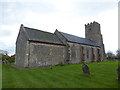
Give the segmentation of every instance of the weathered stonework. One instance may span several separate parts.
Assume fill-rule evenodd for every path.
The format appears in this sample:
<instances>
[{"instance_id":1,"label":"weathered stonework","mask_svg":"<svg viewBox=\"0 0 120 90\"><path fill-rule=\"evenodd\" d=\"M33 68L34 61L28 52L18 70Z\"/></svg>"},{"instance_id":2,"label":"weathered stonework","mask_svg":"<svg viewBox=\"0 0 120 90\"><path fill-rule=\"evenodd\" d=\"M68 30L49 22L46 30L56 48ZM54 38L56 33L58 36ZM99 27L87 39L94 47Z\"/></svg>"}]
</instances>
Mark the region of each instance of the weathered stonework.
<instances>
[{"instance_id":1,"label":"weathered stonework","mask_svg":"<svg viewBox=\"0 0 120 90\"><path fill-rule=\"evenodd\" d=\"M101 61L98 59L98 55L97 50L101 48L97 47L96 47L85 45L73 43L69 43L67 44L71 47L69 48L70 50L70 62L68 63L76 63L89 62L94 62ZM94 51L93 52L95 58L93 60L92 55L92 47ZM81 49L84 48L84 50Z\"/></svg>"},{"instance_id":2,"label":"weathered stonework","mask_svg":"<svg viewBox=\"0 0 120 90\"><path fill-rule=\"evenodd\" d=\"M59 64L64 64L65 56L66 55L65 48L64 46L52 45L37 43L30 43L30 54L28 62L30 63L28 63L29 67L40 67L47 66L51 66Z\"/></svg>"},{"instance_id":3,"label":"weathered stonework","mask_svg":"<svg viewBox=\"0 0 120 90\"><path fill-rule=\"evenodd\" d=\"M27 47L27 38L28 38L25 34L25 32L23 26L21 26L20 31L18 35L17 41L16 44L16 58L15 62L16 66L21 67L27 67L25 65L26 57L27 51L26 53L27 49L26 51Z\"/></svg>"},{"instance_id":4,"label":"weathered stonework","mask_svg":"<svg viewBox=\"0 0 120 90\"><path fill-rule=\"evenodd\" d=\"M21 68L33 68L40 67L53 66L59 64L73 64L87 62L99 62L104 60L105 58L105 54L103 40L102 35L100 29L100 24L96 23L98 22L94 22L87 25L85 25L85 34L86 38L83 38L68 34L61 32L60 33L57 29L55 32L56 33L51 33L38 30L26 27L25 28L22 24L17 38L16 45L16 59L15 61L16 67Z\"/></svg>"},{"instance_id":5,"label":"weathered stonework","mask_svg":"<svg viewBox=\"0 0 120 90\"><path fill-rule=\"evenodd\" d=\"M100 45L101 45L100 54L101 52L101 60L103 61L105 58L105 51L104 47L103 40L100 28L100 24L96 22L91 23L89 25L89 22L86 26L85 24L85 36L86 38L91 40L94 41Z\"/></svg>"}]
</instances>

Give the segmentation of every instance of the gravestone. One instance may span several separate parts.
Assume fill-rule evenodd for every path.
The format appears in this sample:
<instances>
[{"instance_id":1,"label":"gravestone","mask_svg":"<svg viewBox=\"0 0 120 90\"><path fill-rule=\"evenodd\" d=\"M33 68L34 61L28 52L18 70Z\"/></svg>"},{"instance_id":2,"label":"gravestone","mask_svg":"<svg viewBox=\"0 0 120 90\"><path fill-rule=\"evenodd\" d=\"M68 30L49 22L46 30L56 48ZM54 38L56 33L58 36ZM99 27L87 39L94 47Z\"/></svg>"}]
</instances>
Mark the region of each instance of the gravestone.
<instances>
[{"instance_id":1,"label":"gravestone","mask_svg":"<svg viewBox=\"0 0 120 90\"><path fill-rule=\"evenodd\" d=\"M88 65L84 63L83 62L82 68L84 75L90 75L90 71Z\"/></svg>"}]
</instances>

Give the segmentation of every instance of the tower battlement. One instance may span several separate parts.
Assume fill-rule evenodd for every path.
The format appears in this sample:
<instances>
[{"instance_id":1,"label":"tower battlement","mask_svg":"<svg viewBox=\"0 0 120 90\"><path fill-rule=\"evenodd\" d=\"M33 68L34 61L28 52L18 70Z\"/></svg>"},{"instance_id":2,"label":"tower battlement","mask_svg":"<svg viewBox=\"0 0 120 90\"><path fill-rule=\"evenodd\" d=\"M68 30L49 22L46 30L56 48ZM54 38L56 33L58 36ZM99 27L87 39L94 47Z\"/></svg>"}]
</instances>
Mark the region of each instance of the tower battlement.
<instances>
[{"instance_id":1,"label":"tower battlement","mask_svg":"<svg viewBox=\"0 0 120 90\"><path fill-rule=\"evenodd\" d=\"M87 38L90 34L90 36L96 34L97 34L101 35L100 24L99 23L94 21L95 22L91 22L87 24L85 24L85 28L86 36Z\"/></svg>"},{"instance_id":2,"label":"tower battlement","mask_svg":"<svg viewBox=\"0 0 120 90\"><path fill-rule=\"evenodd\" d=\"M85 24L85 28L86 27L94 25L101 25L97 22L96 21L92 22Z\"/></svg>"}]
</instances>

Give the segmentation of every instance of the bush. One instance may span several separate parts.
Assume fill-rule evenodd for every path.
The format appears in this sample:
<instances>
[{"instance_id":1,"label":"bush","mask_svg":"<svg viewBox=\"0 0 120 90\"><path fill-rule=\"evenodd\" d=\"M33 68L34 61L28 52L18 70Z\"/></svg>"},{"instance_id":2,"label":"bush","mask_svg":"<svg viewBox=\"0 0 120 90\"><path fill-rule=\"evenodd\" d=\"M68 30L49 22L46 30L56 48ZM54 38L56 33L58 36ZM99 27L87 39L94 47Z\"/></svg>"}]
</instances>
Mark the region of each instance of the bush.
<instances>
[{"instance_id":1,"label":"bush","mask_svg":"<svg viewBox=\"0 0 120 90\"><path fill-rule=\"evenodd\" d=\"M54 66L64 66L63 62L58 62L60 63Z\"/></svg>"}]
</instances>

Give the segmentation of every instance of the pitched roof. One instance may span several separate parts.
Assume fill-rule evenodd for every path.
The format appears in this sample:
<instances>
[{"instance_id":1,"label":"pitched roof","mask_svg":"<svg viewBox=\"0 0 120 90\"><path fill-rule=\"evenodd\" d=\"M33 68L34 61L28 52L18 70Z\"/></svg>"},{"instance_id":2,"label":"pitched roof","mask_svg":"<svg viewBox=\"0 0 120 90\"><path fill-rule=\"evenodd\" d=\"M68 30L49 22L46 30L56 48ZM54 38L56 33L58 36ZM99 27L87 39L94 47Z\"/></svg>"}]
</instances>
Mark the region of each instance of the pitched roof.
<instances>
[{"instance_id":1,"label":"pitched roof","mask_svg":"<svg viewBox=\"0 0 120 90\"><path fill-rule=\"evenodd\" d=\"M83 44L87 45L100 47L100 45L93 41L86 38L84 38L72 35L66 33L60 32L66 39L70 42L76 43Z\"/></svg>"},{"instance_id":2,"label":"pitched roof","mask_svg":"<svg viewBox=\"0 0 120 90\"><path fill-rule=\"evenodd\" d=\"M27 31L28 37L28 39L32 41L36 41L41 42L50 43L63 45L63 44L56 35L52 33L39 30L31 28L25 27L24 26L26 33Z\"/></svg>"}]
</instances>

